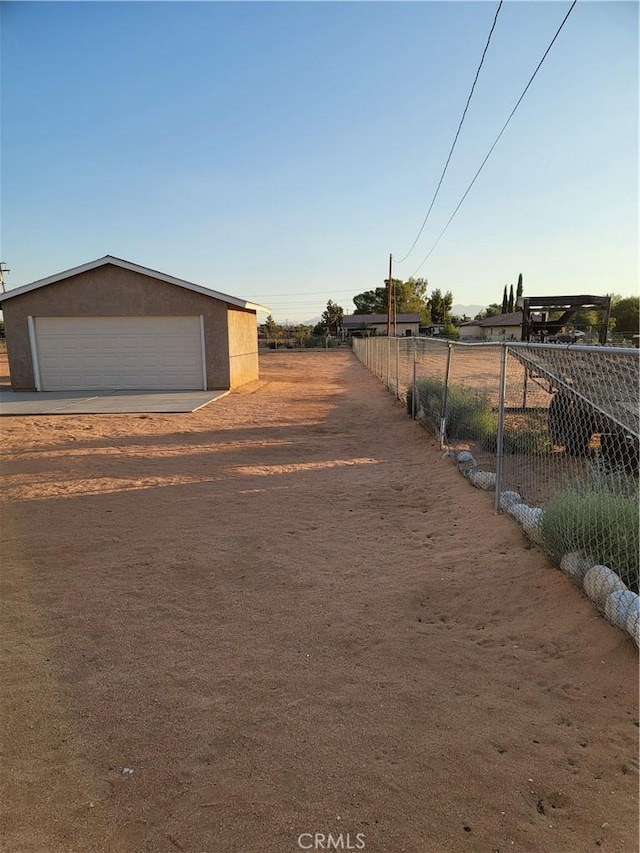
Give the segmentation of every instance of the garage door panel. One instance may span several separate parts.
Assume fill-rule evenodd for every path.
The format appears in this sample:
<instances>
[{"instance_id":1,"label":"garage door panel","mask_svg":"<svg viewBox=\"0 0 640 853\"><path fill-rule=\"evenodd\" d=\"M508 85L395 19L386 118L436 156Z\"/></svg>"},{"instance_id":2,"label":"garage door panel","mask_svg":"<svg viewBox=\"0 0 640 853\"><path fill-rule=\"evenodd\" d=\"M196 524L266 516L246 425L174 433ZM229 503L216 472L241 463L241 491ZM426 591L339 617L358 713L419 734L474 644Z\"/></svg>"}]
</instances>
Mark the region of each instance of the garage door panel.
<instances>
[{"instance_id":1,"label":"garage door panel","mask_svg":"<svg viewBox=\"0 0 640 853\"><path fill-rule=\"evenodd\" d=\"M35 327L37 351L43 390L145 390L159 389L200 390L203 386L201 327L199 317L157 317L123 317L35 318Z\"/></svg>"}]
</instances>

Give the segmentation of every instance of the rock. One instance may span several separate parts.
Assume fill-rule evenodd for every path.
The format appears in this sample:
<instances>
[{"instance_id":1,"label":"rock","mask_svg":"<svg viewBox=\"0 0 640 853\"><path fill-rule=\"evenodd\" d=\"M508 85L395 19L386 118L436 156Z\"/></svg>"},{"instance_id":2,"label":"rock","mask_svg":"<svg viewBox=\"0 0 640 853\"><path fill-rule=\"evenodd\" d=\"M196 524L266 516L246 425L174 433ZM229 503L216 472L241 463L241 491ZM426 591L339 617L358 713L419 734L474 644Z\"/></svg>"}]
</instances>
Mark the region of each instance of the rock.
<instances>
[{"instance_id":1,"label":"rock","mask_svg":"<svg viewBox=\"0 0 640 853\"><path fill-rule=\"evenodd\" d=\"M523 524L523 530L530 540L543 548L545 540L543 532L540 526L536 523L530 524Z\"/></svg>"},{"instance_id":2,"label":"rock","mask_svg":"<svg viewBox=\"0 0 640 853\"><path fill-rule=\"evenodd\" d=\"M466 476L468 471L475 469L477 467L477 463L472 454L468 451L461 451L454 455L459 471L461 472Z\"/></svg>"},{"instance_id":3,"label":"rock","mask_svg":"<svg viewBox=\"0 0 640 853\"><path fill-rule=\"evenodd\" d=\"M471 483L477 487L486 490L494 490L496 483L496 477L495 473L482 471L476 469L472 469L465 473L465 474Z\"/></svg>"},{"instance_id":4,"label":"rock","mask_svg":"<svg viewBox=\"0 0 640 853\"><path fill-rule=\"evenodd\" d=\"M626 629L627 631L635 641L636 645L640 647L640 611L633 608L629 612L626 624Z\"/></svg>"},{"instance_id":5,"label":"rock","mask_svg":"<svg viewBox=\"0 0 640 853\"><path fill-rule=\"evenodd\" d=\"M531 507L523 503L518 503L508 508L507 512L519 522L523 527L527 526L531 527L540 525L544 511L541 508Z\"/></svg>"},{"instance_id":6,"label":"rock","mask_svg":"<svg viewBox=\"0 0 640 853\"><path fill-rule=\"evenodd\" d=\"M468 451L461 451L454 455L457 463L460 464L467 463L476 464L475 460L472 454Z\"/></svg>"},{"instance_id":7,"label":"rock","mask_svg":"<svg viewBox=\"0 0 640 853\"><path fill-rule=\"evenodd\" d=\"M605 618L616 627L622 630L626 630L627 620L630 612L634 610L638 611L638 595L630 590L626 589L616 591L607 597L605 604Z\"/></svg>"},{"instance_id":8,"label":"rock","mask_svg":"<svg viewBox=\"0 0 640 853\"><path fill-rule=\"evenodd\" d=\"M560 562L560 569L569 576L572 582L579 586L583 586L583 581L586 574L590 567L589 562L583 559L579 553L575 552L569 552L563 556Z\"/></svg>"},{"instance_id":9,"label":"rock","mask_svg":"<svg viewBox=\"0 0 640 853\"><path fill-rule=\"evenodd\" d=\"M505 491L500 493L500 508L506 511L508 508L517 504L522 503L522 497L518 492L514 491Z\"/></svg>"},{"instance_id":10,"label":"rock","mask_svg":"<svg viewBox=\"0 0 640 853\"><path fill-rule=\"evenodd\" d=\"M625 590L626 586L617 574L608 567L600 565L596 565L589 569L585 575L583 584L584 590L588 596L596 605L601 610L603 610L607 599L613 592Z\"/></svg>"}]
</instances>

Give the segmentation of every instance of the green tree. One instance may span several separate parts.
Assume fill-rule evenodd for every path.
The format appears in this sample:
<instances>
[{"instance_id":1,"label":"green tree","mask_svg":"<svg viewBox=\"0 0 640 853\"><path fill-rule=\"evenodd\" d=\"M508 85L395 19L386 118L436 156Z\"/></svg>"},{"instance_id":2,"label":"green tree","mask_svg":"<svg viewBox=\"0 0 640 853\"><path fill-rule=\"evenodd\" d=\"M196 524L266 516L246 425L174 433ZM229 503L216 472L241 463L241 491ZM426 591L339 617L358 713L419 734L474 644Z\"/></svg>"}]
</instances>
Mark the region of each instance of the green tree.
<instances>
[{"instance_id":1,"label":"green tree","mask_svg":"<svg viewBox=\"0 0 640 853\"><path fill-rule=\"evenodd\" d=\"M478 320L487 319L498 315L504 313L501 309L501 305L496 303L492 303L474 317L474 319Z\"/></svg>"},{"instance_id":2,"label":"green tree","mask_svg":"<svg viewBox=\"0 0 640 853\"><path fill-rule=\"evenodd\" d=\"M522 273L520 273L518 279L516 293L516 303L523 295L523 278Z\"/></svg>"},{"instance_id":3,"label":"green tree","mask_svg":"<svg viewBox=\"0 0 640 853\"><path fill-rule=\"evenodd\" d=\"M616 295L612 295L612 301L611 316L615 321L615 328L616 334L624 335L630 337L635 334L639 334L640 318L640 297L636 296L622 298Z\"/></svg>"},{"instance_id":4,"label":"green tree","mask_svg":"<svg viewBox=\"0 0 640 853\"><path fill-rule=\"evenodd\" d=\"M459 337L459 329L451 322L449 321L444 324L442 331L440 332L440 336L448 339L457 340Z\"/></svg>"},{"instance_id":5,"label":"green tree","mask_svg":"<svg viewBox=\"0 0 640 853\"><path fill-rule=\"evenodd\" d=\"M603 321L603 316L600 312L593 310L585 310L574 313L570 319L569 324L575 328L583 331L590 327L597 327Z\"/></svg>"},{"instance_id":6,"label":"green tree","mask_svg":"<svg viewBox=\"0 0 640 853\"><path fill-rule=\"evenodd\" d=\"M514 309L514 292L513 285L510 286L508 301L508 309L507 313L513 313Z\"/></svg>"},{"instance_id":7,"label":"green tree","mask_svg":"<svg viewBox=\"0 0 640 853\"><path fill-rule=\"evenodd\" d=\"M365 291L353 297L353 301L356 307L355 314L365 314L386 313L387 309L388 291L386 287L378 287L373 290Z\"/></svg>"},{"instance_id":8,"label":"green tree","mask_svg":"<svg viewBox=\"0 0 640 853\"><path fill-rule=\"evenodd\" d=\"M395 290L396 307L397 313L419 313L421 324L425 325L430 322L430 314L429 301L426 296L428 284L427 280L422 278L416 279L411 278L406 282L397 282Z\"/></svg>"},{"instance_id":9,"label":"green tree","mask_svg":"<svg viewBox=\"0 0 640 853\"><path fill-rule=\"evenodd\" d=\"M503 295L501 310L501 313L507 313L508 311L508 304L507 285L505 284Z\"/></svg>"},{"instance_id":10,"label":"green tree","mask_svg":"<svg viewBox=\"0 0 640 853\"><path fill-rule=\"evenodd\" d=\"M262 335L263 334L267 342L274 341L281 339L283 335L283 327L276 323L272 315L270 313L266 319L265 323L261 324L259 328Z\"/></svg>"},{"instance_id":11,"label":"green tree","mask_svg":"<svg viewBox=\"0 0 640 853\"><path fill-rule=\"evenodd\" d=\"M472 318L465 314L460 315L450 315L449 320L454 326L459 327L463 323L470 321Z\"/></svg>"},{"instance_id":12,"label":"green tree","mask_svg":"<svg viewBox=\"0 0 640 853\"><path fill-rule=\"evenodd\" d=\"M431 297L428 299L431 316L431 322L435 324L446 324L450 315L453 299L452 293L448 291L443 295L439 288L432 291Z\"/></svg>"},{"instance_id":13,"label":"green tree","mask_svg":"<svg viewBox=\"0 0 640 853\"><path fill-rule=\"evenodd\" d=\"M426 295L428 284L426 279L416 279L410 278L407 282L397 279L393 279L393 290L395 299L396 313L420 313L420 321L424 324L429 323L429 305ZM353 301L356 307L355 314L386 314L388 310L389 292L389 283L386 279L384 286L360 293L353 297Z\"/></svg>"},{"instance_id":14,"label":"green tree","mask_svg":"<svg viewBox=\"0 0 640 853\"><path fill-rule=\"evenodd\" d=\"M325 332L330 334L337 335L338 329L341 324L344 313L343 308L329 300L326 307L325 311L323 312L320 325L324 326Z\"/></svg>"},{"instance_id":15,"label":"green tree","mask_svg":"<svg viewBox=\"0 0 640 853\"><path fill-rule=\"evenodd\" d=\"M293 329L293 336L296 342L302 349L306 340L311 336L312 332L312 327L302 324L297 324Z\"/></svg>"}]
</instances>

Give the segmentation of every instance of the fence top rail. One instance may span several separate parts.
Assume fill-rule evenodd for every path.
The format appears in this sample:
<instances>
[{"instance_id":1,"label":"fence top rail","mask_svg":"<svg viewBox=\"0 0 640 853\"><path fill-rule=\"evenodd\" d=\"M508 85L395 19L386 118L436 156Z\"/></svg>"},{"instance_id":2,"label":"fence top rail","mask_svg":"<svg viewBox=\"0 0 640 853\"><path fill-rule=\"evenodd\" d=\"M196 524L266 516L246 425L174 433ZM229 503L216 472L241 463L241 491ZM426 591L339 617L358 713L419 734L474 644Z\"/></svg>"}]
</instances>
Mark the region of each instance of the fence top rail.
<instances>
[{"instance_id":1,"label":"fence top rail","mask_svg":"<svg viewBox=\"0 0 640 853\"><path fill-rule=\"evenodd\" d=\"M590 353L621 355L627 357L640 357L640 350L635 347L623 347L595 345L579 345L567 343L557 344L515 341L494 341L466 342L427 337L401 338L410 341L430 342L441 345L465 348L498 348L502 347L524 349L543 349L555 352L592 352Z\"/></svg>"},{"instance_id":2,"label":"fence top rail","mask_svg":"<svg viewBox=\"0 0 640 853\"><path fill-rule=\"evenodd\" d=\"M620 347L604 345L590 345L562 344L547 344L531 342L507 342L503 344L509 348L528 349L542 349L557 352L567 351L572 352L580 352L621 355L628 357L640 355L640 350L634 347Z\"/></svg>"}]
</instances>

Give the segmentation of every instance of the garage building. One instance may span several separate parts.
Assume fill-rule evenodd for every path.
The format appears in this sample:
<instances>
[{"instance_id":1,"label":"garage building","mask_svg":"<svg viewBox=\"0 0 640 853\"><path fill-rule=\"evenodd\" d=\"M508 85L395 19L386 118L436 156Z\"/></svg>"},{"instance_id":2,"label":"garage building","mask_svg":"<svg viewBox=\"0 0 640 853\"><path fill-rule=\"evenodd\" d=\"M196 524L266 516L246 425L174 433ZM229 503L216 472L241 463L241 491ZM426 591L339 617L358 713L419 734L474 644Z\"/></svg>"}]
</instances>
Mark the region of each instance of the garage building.
<instances>
[{"instance_id":1,"label":"garage building","mask_svg":"<svg viewBox=\"0 0 640 853\"><path fill-rule=\"evenodd\" d=\"M199 390L232 389L258 378L257 311L266 308L109 255L102 258L1 294L11 381L14 390L63 391L78 390Z\"/></svg>"}]
</instances>

